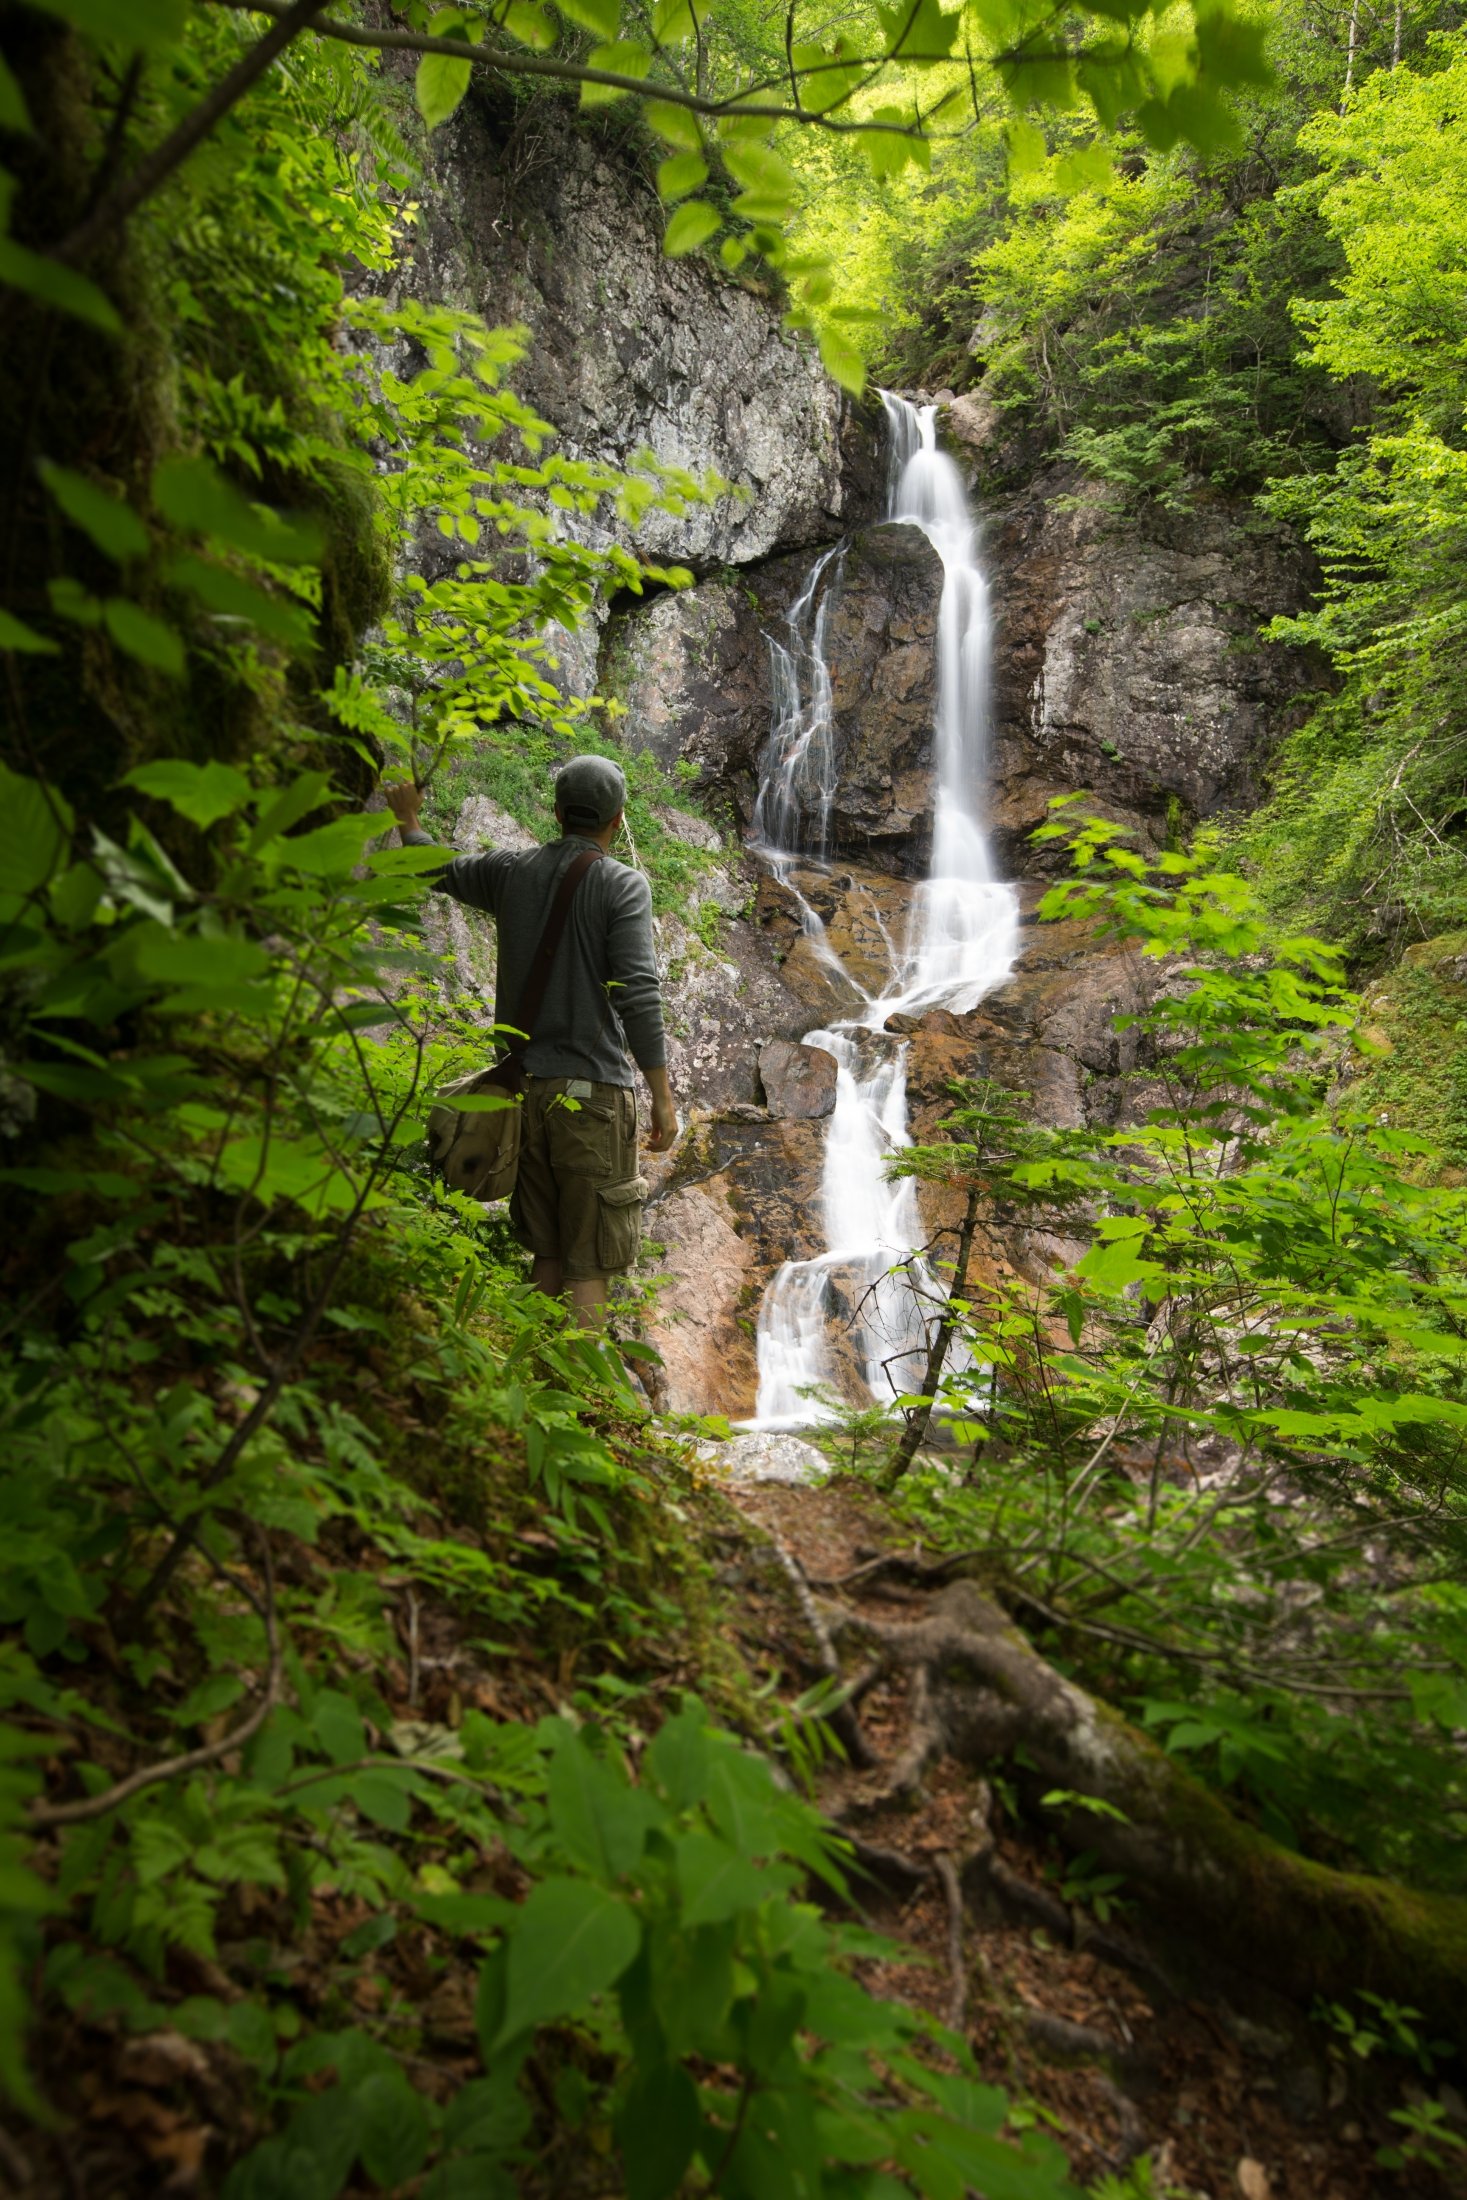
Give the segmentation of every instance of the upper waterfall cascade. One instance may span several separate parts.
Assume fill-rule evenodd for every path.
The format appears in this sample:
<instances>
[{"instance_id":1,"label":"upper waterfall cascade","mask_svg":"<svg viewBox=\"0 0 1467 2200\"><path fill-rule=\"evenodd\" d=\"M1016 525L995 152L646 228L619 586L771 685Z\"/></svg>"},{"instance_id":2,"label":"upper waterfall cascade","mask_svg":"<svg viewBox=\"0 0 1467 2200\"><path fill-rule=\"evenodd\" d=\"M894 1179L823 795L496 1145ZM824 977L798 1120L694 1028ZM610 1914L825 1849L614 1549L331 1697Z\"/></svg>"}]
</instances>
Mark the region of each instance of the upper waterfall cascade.
<instances>
[{"instance_id":1,"label":"upper waterfall cascade","mask_svg":"<svg viewBox=\"0 0 1467 2200\"><path fill-rule=\"evenodd\" d=\"M832 680L826 656L827 625L840 584L841 549L821 553L787 619L785 641L770 639L774 710L754 819L758 849L799 899L804 928L817 952L864 1001L858 1015L805 1036L836 1057L839 1081L825 1146L821 1189L823 1253L783 1264L769 1284L759 1313L756 1428L796 1428L834 1417L819 1393L834 1388L833 1319L844 1311L866 1390L873 1401L892 1400L921 1381L929 1324L945 1287L919 1249L923 1235L914 1181L884 1177L888 1157L908 1144L905 1044L886 1033L889 1017L939 1007L968 1011L1007 978L1018 952L1018 902L1012 888L994 877L983 820L990 708L991 615L974 522L957 467L936 445L935 410L883 392L889 428L888 519L921 527L942 561L944 579L938 618L938 680L934 740L934 826L929 874L913 895L906 938L893 946L888 988L873 997L840 962L819 916L789 876L796 861L824 863L837 776Z\"/></svg>"}]
</instances>

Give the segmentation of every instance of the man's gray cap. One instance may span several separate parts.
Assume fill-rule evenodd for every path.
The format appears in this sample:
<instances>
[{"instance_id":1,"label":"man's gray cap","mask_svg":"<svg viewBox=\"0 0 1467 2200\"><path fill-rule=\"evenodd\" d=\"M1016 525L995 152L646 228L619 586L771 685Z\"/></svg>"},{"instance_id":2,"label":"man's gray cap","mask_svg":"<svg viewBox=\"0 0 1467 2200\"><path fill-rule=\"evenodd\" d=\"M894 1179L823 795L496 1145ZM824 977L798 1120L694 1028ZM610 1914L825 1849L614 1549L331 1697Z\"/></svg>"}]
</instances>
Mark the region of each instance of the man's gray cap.
<instances>
[{"instance_id":1,"label":"man's gray cap","mask_svg":"<svg viewBox=\"0 0 1467 2200\"><path fill-rule=\"evenodd\" d=\"M573 826L605 827L623 809L626 799L626 781L621 768L609 758L592 753L574 757L561 768L554 782L555 804L564 821Z\"/></svg>"}]
</instances>

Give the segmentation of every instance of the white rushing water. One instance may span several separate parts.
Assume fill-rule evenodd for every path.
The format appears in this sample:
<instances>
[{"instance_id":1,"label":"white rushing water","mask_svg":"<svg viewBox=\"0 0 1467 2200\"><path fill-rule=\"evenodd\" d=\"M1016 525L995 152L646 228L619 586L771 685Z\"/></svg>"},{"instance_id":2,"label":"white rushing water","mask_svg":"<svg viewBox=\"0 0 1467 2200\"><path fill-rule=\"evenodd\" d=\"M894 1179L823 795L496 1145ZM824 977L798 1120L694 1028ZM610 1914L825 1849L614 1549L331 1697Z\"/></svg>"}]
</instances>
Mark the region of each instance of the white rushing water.
<instances>
[{"instance_id":1,"label":"white rushing water","mask_svg":"<svg viewBox=\"0 0 1467 2200\"><path fill-rule=\"evenodd\" d=\"M965 1012L1006 979L1018 952L1018 902L1011 888L994 877L983 821L988 744L991 623L987 584L978 561L976 530L957 468L935 443L935 410L884 393L890 436L889 518L922 527L944 564L938 627L938 689L934 739L934 833L929 875L913 894L908 931L885 990L875 999L841 966L809 901L799 896L806 934L867 1003L858 1016L805 1037L837 1058L837 1095L825 1146L822 1185L823 1253L781 1266L766 1291L759 1318L756 1429L794 1429L834 1417L832 1408L810 1393L837 1389L831 1330L843 1316L871 1400L887 1402L919 1383L925 1365L928 1321L939 1309L944 1285L916 1250L923 1238L914 1182L885 1180L886 1159L908 1143L905 1045L885 1032L889 1016L943 1006ZM771 641L774 709L754 821L762 852L786 883L795 858L824 860L836 783L832 695L824 638L842 567L839 550L823 553L787 619L788 642Z\"/></svg>"}]
</instances>

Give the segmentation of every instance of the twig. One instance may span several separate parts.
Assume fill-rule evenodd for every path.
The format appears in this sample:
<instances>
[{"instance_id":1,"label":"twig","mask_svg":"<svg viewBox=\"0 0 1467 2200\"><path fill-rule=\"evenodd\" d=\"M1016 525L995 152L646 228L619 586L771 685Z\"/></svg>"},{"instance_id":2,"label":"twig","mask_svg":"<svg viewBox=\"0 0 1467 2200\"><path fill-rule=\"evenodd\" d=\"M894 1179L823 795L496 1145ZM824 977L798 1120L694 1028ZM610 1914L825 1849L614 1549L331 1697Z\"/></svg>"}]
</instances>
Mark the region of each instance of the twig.
<instances>
[{"instance_id":1,"label":"twig","mask_svg":"<svg viewBox=\"0 0 1467 2200\"><path fill-rule=\"evenodd\" d=\"M27 1824L32 1832L89 1822L107 1814L149 1787L198 1771L244 1746L259 1731L279 1700L283 1673L283 1648L278 1628L272 1563L268 1543L261 1533L262 1570L265 1576L264 1622L266 1630L269 1662L262 1695L247 1719L223 1738L196 1750L142 1767L103 1793L69 1804L39 1806L28 1813Z\"/></svg>"},{"instance_id":2,"label":"twig","mask_svg":"<svg viewBox=\"0 0 1467 2200\"><path fill-rule=\"evenodd\" d=\"M784 77L752 84L729 98L708 97L677 84L650 80L541 54L474 43L467 40L396 28L369 29L328 16L312 26L320 36L371 50L436 54L518 74L577 84L590 83L667 102L715 118L756 117L770 124L782 119L798 121L840 134L880 134L913 138L929 134L926 121L902 122L839 119L835 112L785 104L757 96ZM884 55L879 59L842 59L817 63L796 72L803 79L859 67L880 71L892 57ZM212 5L284 18L284 0L211 0ZM846 106L859 85L834 104ZM1042 65L1050 56L1033 55L1033 65ZM990 67L1006 58L994 55Z\"/></svg>"},{"instance_id":3,"label":"twig","mask_svg":"<svg viewBox=\"0 0 1467 2200\"><path fill-rule=\"evenodd\" d=\"M407 1615L408 1688L407 1697L409 1708L416 1708L420 1677L419 1636L419 1604L410 1586L406 1591Z\"/></svg>"},{"instance_id":4,"label":"twig","mask_svg":"<svg viewBox=\"0 0 1467 2200\"><path fill-rule=\"evenodd\" d=\"M965 2023L969 1994L969 1988L964 1946L964 1906L958 1871L949 1852L939 1851L932 1856L933 1870L943 1889L948 1909L948 1956L951 1984L947 2022L953 2031L962 2032Z\"/></svg>"},{"instance_id":5,"label":"twig","mask_svg":"<svg viewBox=\"0 0 1467 2200\"><path fill-rule=\"evenodd\" d=\"M30 2161L6 2131L0 2125L0 2169L13 2187L20 2191L27 2188L34 2182L34 2172Z\"/></svg>"},{"instance_id":6,"label":"twig","mask_svg":"<svg viewBox=\"0 0 1467 2200\"><path fill-rule=\"evenodd\" d=\"M777 1537L770 1536L771 1547L780 1565L790 1581L807 1628L817 1647L821 1668L831 1680L840 1681L843 1677L839 1658L829 1629L815 1602L803 1570L793 1555ZM851 1762L866 1769L877 1761L848 1698L821 1715L841 1742Z\"/></svg>"},{"instance_id":7,"label":"twig","mask_svg":"<svg viewBox=\"0 0 1467 2200\"><path fill-rule=\"evenodd\" d=\"M952 1288L946 1299L929 1352L920 1392L921 1404L909 1412L906 1426L881 1482L888 1491L905 1475L928 1430L944 1366L956 1325L955 1304L963 1299L967 1286L967 1273L978 1216L980 1186L977 1179L970 1184L960 1233Z\"/></svg>"}]
</instances>

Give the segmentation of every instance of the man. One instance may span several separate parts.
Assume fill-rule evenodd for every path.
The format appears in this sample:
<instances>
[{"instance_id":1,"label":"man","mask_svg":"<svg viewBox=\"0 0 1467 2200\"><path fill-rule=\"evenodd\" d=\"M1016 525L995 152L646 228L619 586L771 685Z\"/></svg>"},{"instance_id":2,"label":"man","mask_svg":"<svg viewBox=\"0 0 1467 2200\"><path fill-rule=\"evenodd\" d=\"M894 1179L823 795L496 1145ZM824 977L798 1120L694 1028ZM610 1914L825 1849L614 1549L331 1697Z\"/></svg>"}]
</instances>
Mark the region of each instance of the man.
<instances>
[{"instance_id":1,"label":"man","mask_svg":"<svg viewBox=\"0 0 1467 2200\"><path fill-rule=\"evenodd\" d=\"M652 939L650 890L644 877L606 854L621 825L627 787L622 771L610 758L583 754L563 766L555 780L555 810L562 837L526 854L490 853L456 858L431 880L435 888L495 919L498 945L496 1021L515 1026L517 1005L560 882L569 866L592 845L604 852L579 882L525 1056L527 1075L518 1177L509 1210L516 1234L533 1257L532 1281L546 1296L564 1296L588 1326L601 1325L609 1277L633 1265L641 1239L641 1189L637 1175L637 1119L631 1056L645 1076L652 1102L651 1152L670 1149L679 1127L668 1077L661 1000ZM420 795L405 783L384 789L405 845L431 845L420 825Z\"/></svg>"}]
</instances>

